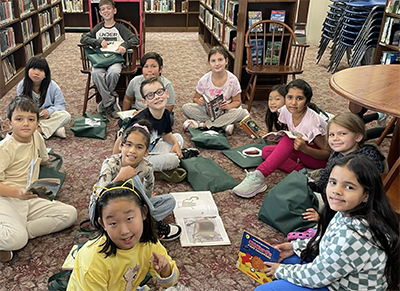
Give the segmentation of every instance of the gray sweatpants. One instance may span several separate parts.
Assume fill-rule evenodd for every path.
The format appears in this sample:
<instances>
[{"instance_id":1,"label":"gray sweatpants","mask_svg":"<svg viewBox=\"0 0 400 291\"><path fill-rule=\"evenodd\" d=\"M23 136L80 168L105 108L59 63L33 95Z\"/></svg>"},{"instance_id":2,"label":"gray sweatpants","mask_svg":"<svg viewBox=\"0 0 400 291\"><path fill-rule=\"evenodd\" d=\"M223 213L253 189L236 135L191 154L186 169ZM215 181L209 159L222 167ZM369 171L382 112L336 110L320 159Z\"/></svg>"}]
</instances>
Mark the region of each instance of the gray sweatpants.
<instances>
[{"instance_id":1,"label":"gray sweatpants","mask_svg":"<svg viewBox=\"0 0 400 291\"><path fill-rule=\"evenodd\" d=\"M205 122L207 128L216 127L224 127L228 125L240 122L245 116L245 111L241 108L235 108L227 110L226 113L220 116L213 121L212 122L210 118L206 112L205 106L201 106L196 103L187 103L182 106L182 111L185 116L190 119L200 122Z\"/></svg>"},{"instance_id":2,"label":"gray sweatpants","mask_svg":"<svg viewBox=\"0 0 400 291\"><path fill-rule=\"evenodd\" d=\"M117 96L118 96L115 90L117 84L119 80L120 75L122 68L122 63L116 63L106 68L92 68L91 74L93 81L96 86L99 93L102 98L102 103L104 107L108 107L114 104Z\"/></svg>"}]
</instances>

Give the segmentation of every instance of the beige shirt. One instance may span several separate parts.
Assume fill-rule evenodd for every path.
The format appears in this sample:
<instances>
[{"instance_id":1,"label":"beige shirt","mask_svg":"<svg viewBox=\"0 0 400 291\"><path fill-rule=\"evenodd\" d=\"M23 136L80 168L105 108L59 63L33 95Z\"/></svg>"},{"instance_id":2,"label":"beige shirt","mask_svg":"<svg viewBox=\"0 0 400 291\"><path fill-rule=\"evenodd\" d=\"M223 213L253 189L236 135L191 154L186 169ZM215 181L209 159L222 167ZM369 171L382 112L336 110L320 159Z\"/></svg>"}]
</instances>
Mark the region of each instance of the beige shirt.
<instances>
[{"instance_id":1,"label":"beige shirt","mask_svg":"<svg viewBox=\"0 0 400 291\"><path fill-rule=\"evenodd\" d=\"M35 130L32 140L28 143L23 143L16 141L9 133L0 143L0 182L6 185L14 187L25 188L27 187L27 181L31 163L34 158L41 158L42 163L46 162L49 159L44 140L40 133ZM34 177L33 176L32 182L38 179L38 171Z\"/></svg>"}]
</instances>

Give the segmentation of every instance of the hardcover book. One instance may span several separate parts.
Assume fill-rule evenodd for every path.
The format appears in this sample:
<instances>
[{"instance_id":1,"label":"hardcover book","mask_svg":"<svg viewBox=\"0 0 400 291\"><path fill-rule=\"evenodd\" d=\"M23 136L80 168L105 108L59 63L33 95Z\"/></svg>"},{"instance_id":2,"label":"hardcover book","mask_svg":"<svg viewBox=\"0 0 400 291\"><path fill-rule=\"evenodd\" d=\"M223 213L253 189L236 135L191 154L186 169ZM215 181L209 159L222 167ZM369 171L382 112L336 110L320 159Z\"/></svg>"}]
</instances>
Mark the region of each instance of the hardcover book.
<instances>
[{"instance_id":1,"label":"hardcover book","mask_svg":"<svg viewBox=\"0 0 400 291\"><path fill-rule=\"evenodd\" d=\"M221 218L211 192L209 191L194 191L192 192L183 192L169 193L176 199L176 205L173 212L176 220L176 223L182 227L182 232L180 239L182 247L191 246L202 246L225 245L230 245L230 241L225 229Z\"/></svg>"},{"instance_id":2,"label":"hardcover book","mask_svg":"<svg viewBox=\"0 0 400 291\"><path fill-rule=\"evenodd\" d=\"M279 258L280 251L258 237L245 230L242 239L238 255L238 259L236 263L236 267L244 273L258 282L262 284L267 283L272 281L272 278L266 276L266 274L262 271L265 267L264 262L277 262Z\"/></svg>"},{"instance_id":3,"label":"hardcover book","mask_svg":"<svg viewBox=\"0 0 400 291\"><path fill-rule=\"evenodd\" d=\"M203 96L205 103L207 113L210 117L213 122L216 118L217 118L225 113L225 110L221 109L220 107L224 100L223 94L220 95L210 100L204 93Z\"/></svg>"}]
</instances>

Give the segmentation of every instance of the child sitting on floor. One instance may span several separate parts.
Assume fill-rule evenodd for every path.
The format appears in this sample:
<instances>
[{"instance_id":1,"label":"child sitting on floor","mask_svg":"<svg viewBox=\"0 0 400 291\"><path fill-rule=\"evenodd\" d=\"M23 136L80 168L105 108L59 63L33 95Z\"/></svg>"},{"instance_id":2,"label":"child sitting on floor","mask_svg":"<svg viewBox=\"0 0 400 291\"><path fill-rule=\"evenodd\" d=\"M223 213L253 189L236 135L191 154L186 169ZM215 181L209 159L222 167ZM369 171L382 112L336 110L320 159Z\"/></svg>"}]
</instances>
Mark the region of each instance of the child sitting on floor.
<instances>
[{"instance_id":1,"label":"child sitting on floor","mask_svg":"<svg viewBox=\"0 0 400 291\"><path fill-rule=\"evenodd\" d=\"M132 179L125 182L120 181L105 186L95 186L94 190L98 196L96 200L94 221L95 227L99 232L97 237L87 242L77 253L74 268L67 287L67 291L82 290L136 290L148 272L164 287L168 287L177 283L179 276L179 271L175 263L168 255L166 250L158 240L155 228L155 222L151 215L150 207L147 203L143 193L134 185Z\"/></svg>"},{"instance_id":2,"label":"child sitting on floor","mask_svg":"<svg viewBox=\"0 0 400 291\"><path fill-rule=\"evenodd\" d=\"M101 186L106 186L112 182L121 181L125 181L137 175L140 179L146 195L144 197L151 210L152 215L157 222L157 228L160 240L170 241L179 237L181 233L181 228L177 225L166 225L162 223L162 220L173 211L176 203L174 198L171 194L153 195L154 185L154 176L152 163L143 158L149 154L151 124L146 120L140 120L125 131L122 137L120 148L121 153L115 154L104 160L101 170L99 178L96 185ZM94 190L90 200L89 211L89 217L94 225L95 208L96 202L98 198Z\"/></svg>"},{"instance_id":3,"label":"child sitting on floor","mask_svg":"<svg viewBox=\"0 0 400 291\"><path fill-rule=\"evenodd\" d=\"M283 127L278 120L279 113L278 110L285 105L285 97L287 93L286 86L285 84L280 84L272 87L272 88L269 94L267 111L265 116L265 120L267 131L278 131L283 129Z\"/></svg>"},{"instance_id":4,"label":"child sitting on floor","mask_svg":"<svg viewBox=\"0 0 400 291\"><path fill-rule=\"evenodd\" d=\"M11 260L13 256L12 251L21 249L26 245L29 239L60 231L74 224L77 218L77 212L74 207L55 200L51 201L40 197L27 190L27 183L32 161L36 158L38 163L47 164L48 154L43 138L37 130L39 122L39 108L33 100L24 96L20 96L11 101L7 108L7 121L13 132L7 135L0 143L0 250L0 262L6 262ZM32 177L32 183L38 179L38 172L36 176Z\"/></svg>"}]
</instances>

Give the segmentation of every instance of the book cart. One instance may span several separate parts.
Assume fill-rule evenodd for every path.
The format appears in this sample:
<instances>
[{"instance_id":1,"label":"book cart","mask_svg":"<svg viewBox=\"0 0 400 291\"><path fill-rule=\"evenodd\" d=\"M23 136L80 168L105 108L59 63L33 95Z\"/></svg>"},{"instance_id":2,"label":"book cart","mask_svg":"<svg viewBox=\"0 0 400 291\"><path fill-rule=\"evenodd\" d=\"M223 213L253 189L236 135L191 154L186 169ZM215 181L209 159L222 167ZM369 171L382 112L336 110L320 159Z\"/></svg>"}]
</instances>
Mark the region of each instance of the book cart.
<instances>
[{"instance_id":1,"label":"book cart","mask_svg":"<svg viewBox=\"0 0 400 291\"><path fill-rule=\"evenodd\" d=\"M197 32L198 30L199 0L188 0L184 1L180 0L144 0L144 7L146 22L146 30L150 32Z\"/></svg>"},{"instance_id":2,"label":"book cart","mask_svg":"<svg viewBox=\"0 0 400 291\"><path fill-rule=\"evenodd\" d=\"M245 39L244 38L249 26L249 11L256 11L261 12L263 19L270 19L272 10L285 10L285 22L294 30L297 10L297 0L204 0L200 0L199 15L199 40L203 45L204 49L208 52L212 46L220 45L224 47L228 53L229 57L229 70L237 76L243 87L247 85L248 76L244 69L246 65L245 46Z\"/></svg>"},{"instance_id":3,"label":"book cart","mask_svg":"<svg viewBox=\"0 0 400 291\"><path fill-rule=\"evenodd\" d=\"M143 16L143 0L114 0L117 10L115 18L122 19L130 22L134 25L137 30L139 34L140 41L140 45L137 58L139 62L144 52L145 40L145 20ZM90 30L95 26L102 21L102 19L99 13L99 5L100 0L87 0L90 1L89 14L89 18Z\"/></svg>"},{"instance_id":4,"label":"book cart","mask_svg":"<svg viewBox=\"0 0 400 291\"><path fill-rule=\"evenodd\" d=\"M386 0L386 4L384 14L383 13L381 28L379 36L379 41L376 48L374 56L374 64L381 64L382 60L381 61L382 55L389 53L395 54L400 52L400 44L398 40L398 35L400 32L398 24L400 21L400 8L399 1L390 0ZM393 23L397 23L397 25L393 25ZM385 60L383 64L387 63ZM397 34L397 37L394 36Z\"/></svg>"},{"instance_id":5,"label":"book cart","mask_svg":"<svg viewBox=\"0 0 400 291\"><path fill-rule=\"evenodd\" d=\"M64 17L65 25L65 29L67 32L72 31L70 32L81 31L89 31L90 27L89 22L89 0L61 0L62 2Z\"/></svg>"},{"instance_id":6,"label":"book cart","mask_svg":"<svg viewBox=\"0 0 400 291\"><path fill-rule=\"evenodd\" d=\"M25 66L30 57L37 55L45 57L57 47L65 38L64 20L63 16L61 0L5 0L0 2L0 60L1 64L0 77L0 99L23 78L25 70Z\"/></svg>"}]
</instances>

